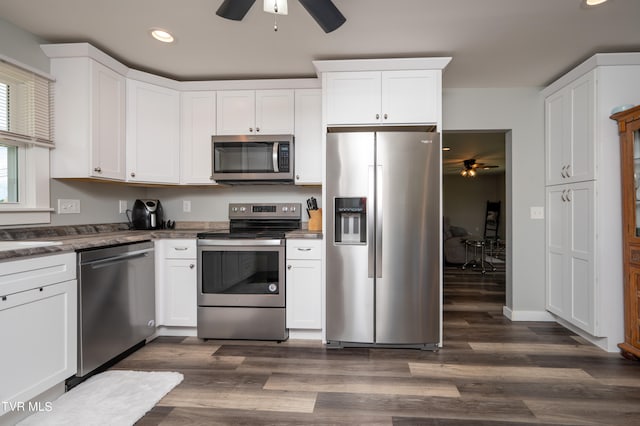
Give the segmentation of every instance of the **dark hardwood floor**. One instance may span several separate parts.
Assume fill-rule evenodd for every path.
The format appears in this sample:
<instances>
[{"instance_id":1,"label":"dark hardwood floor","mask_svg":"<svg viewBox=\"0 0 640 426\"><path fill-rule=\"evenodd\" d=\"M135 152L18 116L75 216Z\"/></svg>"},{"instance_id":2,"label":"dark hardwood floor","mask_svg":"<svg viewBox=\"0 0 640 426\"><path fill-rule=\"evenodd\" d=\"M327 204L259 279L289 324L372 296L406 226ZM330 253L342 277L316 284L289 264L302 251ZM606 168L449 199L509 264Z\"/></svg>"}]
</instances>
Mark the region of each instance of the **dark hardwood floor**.
<instances>
[{"instance_id":1,"label":"dark hardwood floor","mask_svg":"<svg viewBox=\"0 0 640 426\"><path fill-rule=\"evenodd\" d=\"M200 341L195 338L159 338L114 366L118 369L179 371L184 374L184 381L163 398L138 424L143 425L309 424L450 425L564 424L579 425L640 425L640 364L603 351L555 323L512 323L501 315L505 298L504 274L500 272L483 275L473 271L445 268L444 347L438 352L392 349L356 349L326 350L320 342L291 340L280 344L270 342Z\"/></svg>"}]
</instances>

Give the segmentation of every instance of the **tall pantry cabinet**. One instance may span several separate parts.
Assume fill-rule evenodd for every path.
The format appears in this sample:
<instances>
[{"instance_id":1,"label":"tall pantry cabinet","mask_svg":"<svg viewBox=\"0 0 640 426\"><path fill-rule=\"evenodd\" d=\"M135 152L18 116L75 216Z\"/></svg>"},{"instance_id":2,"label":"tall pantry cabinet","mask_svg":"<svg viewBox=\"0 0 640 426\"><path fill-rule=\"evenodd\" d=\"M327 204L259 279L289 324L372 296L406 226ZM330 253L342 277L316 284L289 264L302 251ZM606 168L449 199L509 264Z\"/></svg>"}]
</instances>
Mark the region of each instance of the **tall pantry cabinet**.
<instances>
[{"instance_id":1,"label":"tall pantry cabinet","mask_svg":"<svg viewBox=\"0 0 640 426\"><path fill-rule=\"evenodd\" d=\"M559 322L572 328L597 345L608 351L616 351L616 345L623 339L622 288L622 242L620 196L620 162L616 128L608 117L615 106L627 103L637 103L640 98L640 87L637 76L640 72L640 53L623 54L596 54L543 90L545 106L546 246L546 308Z\"/></svg>"}]
</instances>

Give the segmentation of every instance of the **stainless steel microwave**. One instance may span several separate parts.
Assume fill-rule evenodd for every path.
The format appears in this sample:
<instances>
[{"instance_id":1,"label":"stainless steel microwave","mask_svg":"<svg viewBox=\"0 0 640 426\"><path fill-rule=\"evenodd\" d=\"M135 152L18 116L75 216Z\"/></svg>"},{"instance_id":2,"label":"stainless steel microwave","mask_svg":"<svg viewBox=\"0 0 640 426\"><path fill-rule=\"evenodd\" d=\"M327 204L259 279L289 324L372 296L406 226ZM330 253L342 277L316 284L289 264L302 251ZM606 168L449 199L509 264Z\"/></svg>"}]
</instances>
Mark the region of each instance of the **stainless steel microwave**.
<instances>
[{"instance_id":1,"label":"stainless steel microwave","mask_svg":"<svg viewBox=\"0 0 640 426\"><path fill-rule=\"evenodd\" d=\"M218 182L231 184L272 183L294 183L294 135L232 135L230 136L212 136L212 178Z\"/></svg>"}]
</instances>

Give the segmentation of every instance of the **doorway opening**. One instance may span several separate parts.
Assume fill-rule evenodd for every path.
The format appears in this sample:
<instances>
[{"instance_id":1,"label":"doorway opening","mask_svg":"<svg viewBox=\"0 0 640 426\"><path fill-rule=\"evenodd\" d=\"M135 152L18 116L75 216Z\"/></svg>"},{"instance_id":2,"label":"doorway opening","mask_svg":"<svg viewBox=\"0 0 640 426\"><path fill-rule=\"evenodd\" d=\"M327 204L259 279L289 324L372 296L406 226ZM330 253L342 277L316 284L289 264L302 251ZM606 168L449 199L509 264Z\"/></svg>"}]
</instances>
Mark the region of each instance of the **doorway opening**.
<instances>
[{"instance_id":1,"label":"doorway opening","mask_svg":"<svg viewBox=\"0 0 640 426\"><path fill-rule=\"evenodd\" d=\"M510 132L503 130L483 130L479 131L444 131L442 138L442 157L443 237L444 283L445 293L455 291L456 283L473 281L483 285L478 288L488 285L494 290L501 306L507 305L507 298L510 294L507 277L510 230L509 163L507 153ZM487 229L492 230L491 235L486 235Z\"/></svg>"}]
</instances>

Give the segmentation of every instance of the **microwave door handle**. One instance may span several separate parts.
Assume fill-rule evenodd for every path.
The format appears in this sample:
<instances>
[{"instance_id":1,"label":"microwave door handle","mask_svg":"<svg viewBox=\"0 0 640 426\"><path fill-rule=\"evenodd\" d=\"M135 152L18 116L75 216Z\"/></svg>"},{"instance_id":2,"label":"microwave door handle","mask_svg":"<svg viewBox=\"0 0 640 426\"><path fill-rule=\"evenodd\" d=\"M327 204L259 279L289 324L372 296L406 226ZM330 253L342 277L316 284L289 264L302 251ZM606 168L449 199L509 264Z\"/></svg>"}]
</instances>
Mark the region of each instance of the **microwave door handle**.
<instances>
[{"instance_id":1,"label":"microwave door handle","mask_svg":"<svg viewBox=\"0 0 640 426\"><path fill-rule=\"evenodd\" d=\"M276 174L277 173L279 172L278 161L279 143L274 141L272 151L273 170Z\"/></svg>"}]
</instances>

